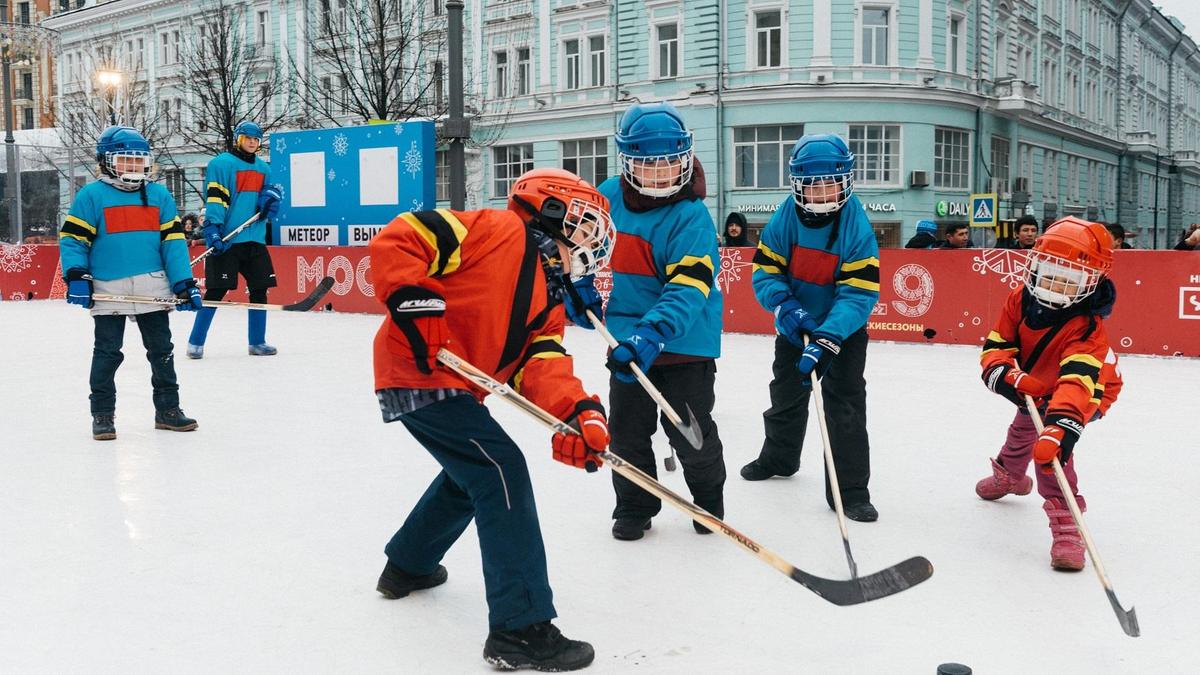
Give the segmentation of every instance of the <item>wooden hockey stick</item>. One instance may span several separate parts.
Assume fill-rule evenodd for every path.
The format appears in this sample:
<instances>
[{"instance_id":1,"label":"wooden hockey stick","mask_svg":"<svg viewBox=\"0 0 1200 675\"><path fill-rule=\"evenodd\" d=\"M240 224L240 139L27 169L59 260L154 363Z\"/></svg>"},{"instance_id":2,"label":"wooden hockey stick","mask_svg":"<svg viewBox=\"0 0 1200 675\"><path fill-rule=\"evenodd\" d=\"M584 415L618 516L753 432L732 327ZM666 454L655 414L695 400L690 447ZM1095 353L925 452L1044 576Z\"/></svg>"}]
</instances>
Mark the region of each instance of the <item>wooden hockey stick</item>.
<instances>
[{"instance_id":1,"label":"wooden hockey stick","mask_svg":"<svg viewBox=\"0 0 1200 675\"><path fill-rule=\"evenodd\" d=\"M1064 472L1061 464L1057 456L1051 460L1055 478L1079 530L1092 561L1093 566L1119 622L1124 632L1131 637L1139 637L1140 629L1134 607L1126 610L1122 607L1108 578L1095 545L1074 497L1074 493ZM1035 402L1031 396L1025 395L1026 405L1039 435L1043 432L1044 425Z\"/></svg>"},{"instance_id":2,"label":"wooden hockey stick","mask_svg":"<svg viewBox=\"0 0 1200 675\"><path fill-rule=\"evenodd\" d=\"M630 362L630 368L643 388L661 409L664 415L683 436L685 440L697 450L702 449L703 439L698 423L689 405L684 404L689 416L689 420L686 424L679 415L636 363ZM613 335L609 332L604 324L598 320L594 313L590 309L585 311L589 319L611 348L616 348L618 343ZM675 467L674 449L672 446L672 456L663 460L667 469L673 471Z\"/></svg>"},{"instance_id":3,"label":"wooden hockey stick","mask_svg":"<svg viewBox=\"0 0 1200 675\"><path fill-rule=\"evenodd\" d=\"M228 307L258 310L304 312L313 308L328 292L332 288L334 281L332 277L324 277L310 294L300 301L290 304L273 304L246 302L202 300L203 307ZM175 297L161 297L130 295L102 294L93 294L93 300L97 301L118 302L136 304L153 304L167 306L177 306L188 301Z\"/></svg>"},{"instance_id":4,"label":"wooden hockey stick","mask_svg":"<svg viewBox=\"0 0 1200 675\"><path fill-rule=\"evenodd\" d=\"M893 595L924 581L932 575L932 565L927 559L918 556L866 577L849 580L832 580L819 577L801 570L716 517L677 494L610 451L606 450L596 453L608 466L645 490L665 501L714 532L722 535L745 550L831 603L841 606L854 605ZM579 432L484 372L444 348L438 351L437 359L475 385L498 396L556 432L575 435Z\"/></svg>"},{"instance_id":5,"label":"wooden hockey stick","mask_svg":"<svg viewBox=\"0 0 1200 675\"><path fill-rule=\"evenodd\" d=\"M838 478L832 452L823 404L822 389L819 379L815 372L811 374L812 388L811 397L814 401L822 440L825 464L834 503L837 521L852 579L858 579L858 569L851 551ZM804 345L808 345L809 339L807 334L804 338Z\"/></svg>"},{"instance_id":6,"label":"wooden hockey stick","mask_svg":"<svg viewBox=\"0 0 1200 675\"><path fill-rule=\"evenodd\" d=\"M222 238L222 241L228 241L250 225L259 219L259 213L255 212L250 218ZM214 248L208 248L198 256L190 261L190 265L194 266L199 262L203 260L214 252Z\"/></svg>"}]
</instances>

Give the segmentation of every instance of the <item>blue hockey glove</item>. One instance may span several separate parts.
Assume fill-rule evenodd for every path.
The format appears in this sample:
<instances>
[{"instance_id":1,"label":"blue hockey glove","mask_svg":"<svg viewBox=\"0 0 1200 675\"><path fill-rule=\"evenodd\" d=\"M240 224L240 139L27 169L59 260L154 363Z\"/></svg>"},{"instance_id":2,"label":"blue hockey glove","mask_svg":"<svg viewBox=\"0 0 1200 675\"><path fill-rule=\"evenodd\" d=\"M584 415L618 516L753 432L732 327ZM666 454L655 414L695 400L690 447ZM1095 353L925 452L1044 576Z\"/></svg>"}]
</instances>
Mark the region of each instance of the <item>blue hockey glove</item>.
<instances>
[{"instance_id":1,"label":"blue hockey glove","mask_svg":"<svg viewBox=\"0 0 1200 675\"><path fill-rule=\"evenodd\" d=\"M203 308L201 293L198 288L195 279L187 279L176 283L172 286L172 290L181 302L175 306L178 311L197 311Z\"/></svg>"},{"instance_id":2,"label":"blue hockey glove","mask_svg":"<svg viewBox=\"0 0 1200 675\"><path fill-rule=\"evenodd\" d=\"M260 221L272 220L277 216L283 196L283 186L280 184L272 184L263 188L260 192L257 207Z\"/></svg>"},{"instance_id":3,"label":"blue hockey glove","mask_svg":"<svg viewBox=\"0 0 1200 675\"><path fill-rule=\"evenodd\" d=\"M618 380L628 383L636 382L636 378L629 365L634 362L643 372L647 372L662 350L666 339L660 331L649 325L643 325L636 328L630 337L619 342L609 355L606 365Z\"/></svg>"},{"instance_id":4,"label":"blue hockey glove","mask_svg":"<svg viewBox=\"0 0 1200 675\"><path fill-rule=\"evenodd\" d=\"M564 299L564 305L568 318L576 325L590 330L595 328L585 312L589 309L599 321L603 322L603 300L595 288L594 281L594 275L586 275L567 286L567 293Z\"/></svg>"},{"instance_id":5,"label":"blue hockey glove","mask_svg":"<svg viewBox=\"0 0 1200 675\"><path fill-rule=\"evenodd\" d=\"M818 333L813 335L812 339L804 349L802 354L796 365L802 377L802 385L807 389L812 387L812 377L819 379L825 375L836 356L840 353L841 343L837 339L827 335Z\"/></svg>"},{"instance_id":6,"label":"blue hockey glove","mask_svg":"<svg viewBox=\"0 0 1200 675\"><path fill-rule=\"evenodd\" d=\"M66 278L68 285L66 297L69 304L79 305L85 308L91 308L94 304L92 297L93 289L92 276L87 271L80 268L72 268L67 271Z\"/></svg>"},{"instance_id":7,"label":"blue hockey glove","mask_svg":"<svg viewBox=\"0 0 1200 675\"><path fill-rule=\"evenodd\" d=\"M202 230L206 245L208 248L212 249L212 255L220 255L229 249L229 243L222 240L219 228L215 224L206 223Z\"/></svg>"},{"instance_id":8,"label":"blue hockey glove","mask_svg":"<svg viewBox=\"0 0 1200 675\"><path fill-rule=\"evenodd\" d=\"M804 345L803 337L812 334L818 327L818 323L803 307L799 301L794 298L788 298L778 305L775 310L775 327L778 333L784 336L794 345L800 347Z\"/></svg>"}]
</instances>

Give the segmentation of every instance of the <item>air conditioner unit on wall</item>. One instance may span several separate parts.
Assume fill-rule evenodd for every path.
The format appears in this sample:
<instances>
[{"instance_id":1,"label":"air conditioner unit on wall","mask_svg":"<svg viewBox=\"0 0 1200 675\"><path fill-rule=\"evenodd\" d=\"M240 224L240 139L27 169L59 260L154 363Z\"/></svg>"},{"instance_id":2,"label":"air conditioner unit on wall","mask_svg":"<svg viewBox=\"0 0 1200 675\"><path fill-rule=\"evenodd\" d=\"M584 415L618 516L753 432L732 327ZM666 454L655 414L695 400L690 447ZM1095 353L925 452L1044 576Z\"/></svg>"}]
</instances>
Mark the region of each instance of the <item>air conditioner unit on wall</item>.
<instances>
[{"instance_id":1,"label":"air conditioner unit on wall","mask_svg":"<svg viewBox=\"0 0 1200 675\"><path fill-rule=\"evenodd\" d=\"M1029 178L1025 177L1015 177L1012 181L1012 192L1016 193L1020 192L1029 193Z\"/></svg>"},{"instance_id":2,"label":"air conditioner unit on wall","mask_svg":"<svg viewBox=\"0 0 1200 675\"><path fill-rule=\"evenodd\" d=\"M929 184L928 171L924 170L913 170L910 174L910 187L919 188L927 187Z\"/></svg>"}]
</instances>

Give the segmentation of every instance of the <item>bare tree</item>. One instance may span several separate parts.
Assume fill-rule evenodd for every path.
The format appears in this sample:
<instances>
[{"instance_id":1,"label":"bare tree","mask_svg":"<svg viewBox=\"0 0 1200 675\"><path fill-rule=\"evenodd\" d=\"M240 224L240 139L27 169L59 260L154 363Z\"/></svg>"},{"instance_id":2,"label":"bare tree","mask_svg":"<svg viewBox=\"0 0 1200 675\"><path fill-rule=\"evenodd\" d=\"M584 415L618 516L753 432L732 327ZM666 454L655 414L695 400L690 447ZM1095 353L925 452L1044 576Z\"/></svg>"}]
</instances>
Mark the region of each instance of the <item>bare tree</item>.
<instances>
[{"instance_id":1,"label":"bare tree","mask_svg":"<svg viewBox=\"0 0 1200 675\"><path fill-rule=\"evenodd\" d=\"M305 113L317 123L340 125L347 117L363 124L374 119L398 121L420 116L436 117L444 113L447 105L441 77L445 33L436 29L445 23L445 16L426 15L428 3L411 0L318 0L310 5L306 39L312 50L315 70L304 84Z\"/></svg>"},{"instance_id":2,"label":"bare tree","mask_svg":"<svg viewBox=\"0 0 1200 675\"><path fill-rule=\"evenodd\" d=\"M198 16L197 35L185 43L180 53L181 80L179 87L190 99L193 121L191 125L180 124L177 130L187 144L214 155L234 148L233 128L238 122L248 119L256 122L267 132L283 124L289 117L287 106L273 106L274 99L288 92L289 64L275 59L268 44L260 44L246 36L246 5L217 0L210 0L205 12Z\"/></svg>"}]
</instances>

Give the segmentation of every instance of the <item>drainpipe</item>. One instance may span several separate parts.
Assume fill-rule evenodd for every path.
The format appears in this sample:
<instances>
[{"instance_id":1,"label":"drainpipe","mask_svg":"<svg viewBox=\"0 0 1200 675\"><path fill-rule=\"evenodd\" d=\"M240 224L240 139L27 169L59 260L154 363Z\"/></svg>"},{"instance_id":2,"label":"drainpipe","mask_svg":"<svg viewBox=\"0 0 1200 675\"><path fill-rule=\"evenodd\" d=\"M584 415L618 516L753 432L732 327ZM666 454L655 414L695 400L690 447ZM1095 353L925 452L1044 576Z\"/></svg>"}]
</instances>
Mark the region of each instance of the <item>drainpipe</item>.
<instances>
[{"instance_id":1,"label":"drainpipe","mask_svg":"<svg viewBox=\"0 0 1200 675\"><path fill-rule=\"evenodd\" d=\"M1123 49L1124 37L1123 21L1134 0L1127 0L1116 21L1117 27L1118 71L1115 119L1114 122L1121 145L1121 150L1118 155L1117 187L1117 220L1121 221L1121 202L1123 194L1124 176L1124 164L1128 146L1123 139L1124 134L1123 113L1125 97L1122 92L1125 85L1124 60L1124 53Z\"/></svg>"},{"instance_id":2,"label":"drainpipe","mask_svg":"<svg viewBox=\"0 0 1200 675\"><path fill-rule=\"evenodd\" d=\"M1174 85L1174 55L1186 37L1181 31L1180 36L1168 57L1168 103L1166 150L1170 153L1169 158L1171 162L1169 166L1173 165L1173 127L1174 105L1173 95ZM1158 182L1156 178L1155 219L1155 244L1157 249L1157 240L1159 203L1157 194ZM1169 180L1167 193L1168 201L1168 210L1170 207L1173 188ZM1156 175L1158 171L1158 158L1156 150ZM1171 225L1168 217L1168 227Z\"/></svg>"},{"instance_id":3,"label":"drainpipe","mask_svg":"<svg viewBox=\"0 0 1200 675\"><path fill-rule=\"evenodd\" d=\"M717 214L716 223L719 234L724 235L724 219L726 215L725 197L726 189L724 168L725 164L724 145L725 136L723 103L726 35L726 18L727 4L726 0L718 0L719 15L718 19L719 37L716 82L716 129L717 133L716 146L717 153L715 166L717 178Z\"/></svg>"}]
</instances>

